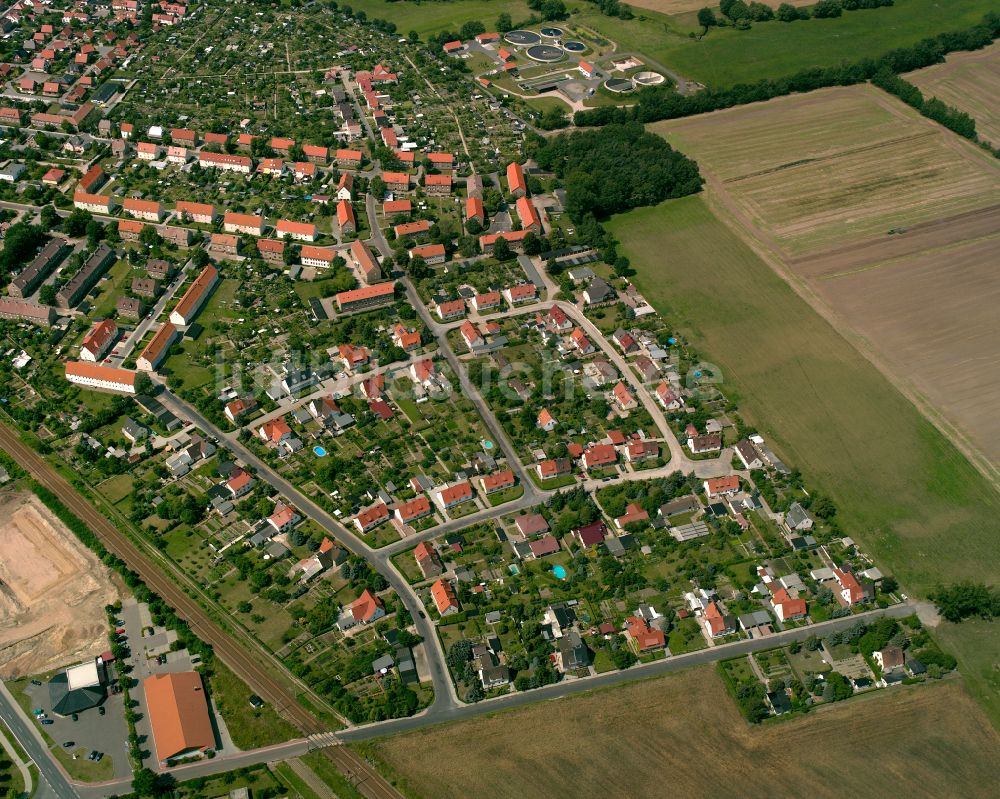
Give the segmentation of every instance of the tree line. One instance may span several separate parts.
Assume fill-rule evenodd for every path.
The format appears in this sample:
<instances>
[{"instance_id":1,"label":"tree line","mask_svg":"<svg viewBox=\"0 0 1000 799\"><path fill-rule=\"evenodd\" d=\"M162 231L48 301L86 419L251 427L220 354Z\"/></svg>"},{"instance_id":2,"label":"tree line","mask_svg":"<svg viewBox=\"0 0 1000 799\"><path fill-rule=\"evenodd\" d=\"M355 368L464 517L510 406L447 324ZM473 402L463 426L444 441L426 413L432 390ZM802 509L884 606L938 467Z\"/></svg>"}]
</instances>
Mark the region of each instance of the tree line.
<instances>
[{"instance_id":1,"label":"tree line","mask_svg":"<svg viewBox=\"0 0 1000 799\"><path fill-rule=\"evenodd\" d=\"M888 70L882 70L871 79L874 85L895 96L918 111L924 116L938 123L961 136L977 143L989 150L995 155L1000 156L1000 150L981 140L977 133L975 120L968 114L944 103L936 97L926 98L918 87Z\"/></svg>"},{"instance_id":2,"label":"tree line","mask_svg":"<svg viewBox=\"0 0 1000 799\"><path fill-rule=\"evenodd\" d=\"M762 2L738 0L721 0L719 6L722 17L717 17L711 7L702 8L697 15L698 21L706 30L711 27L730 25L741 30L749 29L752 22L764 22L776 19L786 23L801 20L831 18L841 17L843 11L870 9L895 5L893 0L820 0L811 7L798 7L786 2L779 5L777 10Z\"/></svg>"},{"instance_id":3,"label":"tree line","mask_svg":"<svg viewBox=\"0 0 1000 799\"><path fill-rule=\"evenodd\" d=\"M877 58L866 58L853 63L821 68L805 69L783 78L761 80L751 84L740 84L720 89L705 89L693 95L679 95L674 87L659 88L651 87L641 90L637 104L627 108L609 106L575 112L574 121L578 127L593 127L637 121L644 123L689 116L795 93L807 92L826 87L853 85L871 80L883 70L895 74L911 71L942 62L950 52L978 50L992 43L1000 34L1000 15L990 12L974 27L926 38L909 47L894 49Z\"/></svg>"}]
</instances>

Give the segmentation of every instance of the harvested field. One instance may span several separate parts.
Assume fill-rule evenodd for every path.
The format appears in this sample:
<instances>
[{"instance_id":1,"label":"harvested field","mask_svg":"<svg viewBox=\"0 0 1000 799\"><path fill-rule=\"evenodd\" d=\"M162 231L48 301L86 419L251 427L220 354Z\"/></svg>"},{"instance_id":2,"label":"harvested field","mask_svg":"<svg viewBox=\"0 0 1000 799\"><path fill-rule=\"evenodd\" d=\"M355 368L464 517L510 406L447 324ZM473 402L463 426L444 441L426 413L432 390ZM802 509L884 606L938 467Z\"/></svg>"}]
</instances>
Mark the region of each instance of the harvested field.
<instances>
[{"instance_id":1,"label":"harvested field","mask_svg":"<svg viewBox=\"0 0 1000 799\"><path fill-rule=\"evenodd\" d=\"M756 728L743 721L714 671L704 668L605 692L538 704L510 712L388 739L376 745L376 752L397 774L404 774L411 795L443 799L482 796L530 799L586 788L585 795L613 798L652 797L808 796L816 799L897 792L911 797L990 796L1000 761L1000 737L957 682L895 689L830 707L811 716Z\"/></svg>"},{"instance_id":2,"label":"harvested field","mask_svg":"<svg viewBox=\"0 0 1000 799\"><path fill-rule=\"evenodd\" d=\"M854 343L894 376L896 383L994 479L1000 476L1000 422L993 411L1000 402L1000 323L995 309L1000 290L992 271L1000 246L997 224L1000 213L1000 162L871 86L831 89L657 125L652 128L697 158L707 173L709 189L742 227L747 239L782 263L788 280L800 281L808 298L843 329L854 334Z\"/></svg>"},{"instance_id":3,"label":"harvested field","mask_svg":"<svg viewBox=\"0 0 1000 799\"><path fill-rule=\"evenodd\" d=\"M890 229L904 228L1000 203L1000 163L872 86L827 89L705 115L653 124L652 129L696 159L722 193L771 246L787 257L809 254L887 234Z\"/></svg>"},{"instance_id":4,"label":"harvested field","mask_svg":"<svg viewBox=\"0 0 1000 799\"><path fill-rule=\"evenodd\" d=\"M649 302L678 326L717 365L744 418L773 442L780 456L801 469L807 483L836 501L843 531L862 542L883 570L894 575L909 595L925 596L939 585L965 579L994 582L1000 571L1000 494L920 412L851 342L813 309L717 214L726 212L713 197L696 196L637 210L613 219L609 226L637 271L634 281ZM995 667L984 656L983 630L964 623L951 628L951 648L960 659L961 671L1000 729L1000 684ZM926 248L938 230L934 227L888 239L896 256ZM970 217L942 225L971 240L978 222ZM864 262L864 247L851 247L841 257L856 267ZM988 651L999 652L1000 624L986 625L995 634ZM967 653L980 653L975 669L968 661ZM808 280L812 301L817 280Z\"/></svg>"},{"instance_id":5,"label":"harvested field","mask_svg":"<svg viewBox=\"0 0 1000 799\"><path fill-rule=\"evenodd\" d=\"M918 86L926 96L935 96L944 102L967 113L975 119L979 136L995 146L1000 146L1000 77L1000 44L994 44L980 51L948 55L945 63L932 66L903 76L907 80Z\"/></svg>"},{"instance_id":6,"label":"harvested field","mask_svg":"<svg viewBox=\"0 0 1000 799\"><path fill-rule=\"evenodd\" d=\"M7 679L47 671L104 651L107 647L104 607L118 599L110 573L34 495L25 493L0 493L0 576L0 677Z\"/></svg>"},{"instance_id":7,"label":"harvested field","mask_svg":"<svg viewBox=\"0 0 1000 799\"><path fill-rule=\"evenodd\" d=\"M810 271L826 268L825 274L816 274L811 285L818 295L852 329L874 345L890 367L970 439L973 445L992 463L1000 466L1000 416L996 412L1000 396L1000 287L995 275L1000 244L1000 230L995 223L1000 209L993 209L993 220L980 217L984 223L981 236L966 240L948 241L949 231L939 231L935 246L851 268L834 257L816 259L804 266ZM868 257L879 256L873 247Z\"/></svg>"}]
</instances>

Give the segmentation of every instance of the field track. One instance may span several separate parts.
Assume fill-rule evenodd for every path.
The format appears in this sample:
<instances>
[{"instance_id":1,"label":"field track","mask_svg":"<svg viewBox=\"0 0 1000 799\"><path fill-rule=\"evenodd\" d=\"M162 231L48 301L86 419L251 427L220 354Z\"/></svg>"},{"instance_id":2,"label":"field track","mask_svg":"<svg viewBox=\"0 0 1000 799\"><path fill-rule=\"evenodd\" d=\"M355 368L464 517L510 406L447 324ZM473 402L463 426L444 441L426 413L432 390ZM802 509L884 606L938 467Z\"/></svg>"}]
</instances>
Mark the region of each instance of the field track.
<instances>
[{"instance_id":1,"label":"field track","mask_svg":"<svg viewBox=\"0 0 1000 799\"><path fill-rule=\"evenodd\" d=\"M219 659L252 689L307 736L325 731L318 719L298 702L289 689L258 664L250 654L225 631L209 618L205 610L186 594L125 536L90 504L73 486L33 450L22 442L14 431L5 424L0 424L0 446L39 483L56 495L63 504L92 530L107 550L121 559L190 626L195 635L210 645ZM370 799L402 799L401 795L390 785L365 761L344 746L329 746L320 750Z\"/></svg>"}]
</instances>

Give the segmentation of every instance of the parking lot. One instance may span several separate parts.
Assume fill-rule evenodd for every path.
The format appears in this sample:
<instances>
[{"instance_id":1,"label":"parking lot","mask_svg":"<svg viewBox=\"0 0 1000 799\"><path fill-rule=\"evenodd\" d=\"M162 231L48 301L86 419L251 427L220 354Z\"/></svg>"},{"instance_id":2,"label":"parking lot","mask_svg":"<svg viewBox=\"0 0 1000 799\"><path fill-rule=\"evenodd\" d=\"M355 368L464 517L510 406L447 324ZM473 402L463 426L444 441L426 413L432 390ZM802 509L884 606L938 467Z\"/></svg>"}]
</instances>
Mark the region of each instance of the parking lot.
<instances>
[{"instance_id":1,"label":"parking lot","mask_svg":"<svg viewBox=\"0 0 1000 799\"><path fill-rule=\"evenodd\" d=\"M128 661L132 666L131 677L135 680L129 694L137 704L135 709L138 716L135 725L142 749L149 754L143 765L158 770L157 761L142 683L148 677L155 674L195 671L200 662L198 656L193 656L185 649L175 649L176 632L154 625L148 606L131 599L124 602L119 618L123 625L130 650ZM232 744L229 734L212 702L211 715L216 735L217 753L224 754L240 751Z\"/></svg>"},{"instance_id":2,"label":"parking lot","mask_svg":"<svg viewBox=\"0 0 1000 799\"><path fill-rule=\"evenodd\" d=\"M49 725L39 725L41 730L54 742L53 746L63 749L74 758L85 758L93 750L104 753L104 760L111 759L113 777L128 777L131 773L127 753L128 728L124 716L123 695L109 693L108 697L101 706L106 710L102 716L97 707L78 712L76 722L70 717L62 717L52 712L48 686L28 684L24 692L31 698L32 708L40 708L53 723ZM63 747L64 742L74 742L72 747Z\"/></svg>"}]
</instances>

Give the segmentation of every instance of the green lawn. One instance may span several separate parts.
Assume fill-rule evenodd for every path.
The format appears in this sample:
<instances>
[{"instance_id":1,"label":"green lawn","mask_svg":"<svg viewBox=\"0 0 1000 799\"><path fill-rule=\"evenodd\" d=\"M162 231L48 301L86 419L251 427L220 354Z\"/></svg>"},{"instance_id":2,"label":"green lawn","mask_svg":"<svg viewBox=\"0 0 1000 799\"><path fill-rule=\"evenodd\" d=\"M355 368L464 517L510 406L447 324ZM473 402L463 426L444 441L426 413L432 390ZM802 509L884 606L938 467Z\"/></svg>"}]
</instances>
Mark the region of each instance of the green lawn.
<instances>
[{"instance_id":1,"label":"green lawn","mask_svg":"<svg viewBox=\"0 0 1000 799\"><path fill-rule=\"evenodd\" d=\"M106 754L98 763L87 759L87 755L90 750L85 747L77 747L72 753L61 746L53 746L50 750L72 778L82 782L100 782L108 780L113 776L113 766L112 757Z\"/></svg>"},{"instance_id":2,"label":"green lawn","mask_svg":"<svg viewBox=\"0 0 1000 799\"><path fill-rule=\"evenodd\" d=\"M299 736L298 731L276 713L269 703L257 710L250 706L249 699L252 693L248 686L220 662L216 660L210 682L212 696L226 724L234 743L241 749L250 749L291 740Z\"/></svg>"},{"instance_id":3,"label":"green lawn","mask_svg":"<svg viewBox=\"0 0 1000 799\"><path fill-rule=\"evenodd\" d=\"M304 755L300 759L311 768L336 795L340 799L363 799L363 796L346 777L337 770L331 760L321 752L317 751Z\"/></svg>"},{"instance_id":4,"label":"green lawn","mask_svg":"<svg viewBox=\"0 0 1000 799\"><path fill-rule=\"evenodd\" d=\"M840 18L807 20L789 24L777 22L755 23L749 31L715 28L701 41L688 37L690 15L679 20L637 9L637 19L624 21L603 16L595 10L586 10L572 18L596 29L617 42L621 51L639 51L688 77L710 86L724 86L787 75L805 68L829 66L879 55L898 47L908 46L928 36L975 25L987 12L998 9L995 0L899 0L894 6L864 11L846 12Z\"/></svg>"},{"instance_id":5,"label":"green lawn","mask_svg":"<svg viewBox=\"0 0 1000 799\"><path fill-rule=\"evenodd\" d=\"M423 40L429 35L444 30L457 31L465 21L481 21L488 31L494 31L496 19L503 11L510 14L515 23L528 18L532 13L523 0L499 3L488 0L459 0L455 2L389 2L385 0L353 0L349 5L356 12L362 9L370 19L378 18L395 22L398 33L404 36L415 29Z\"/></svg>"},{"instance_id":6,"label":"green lawn","mask_svg":"<svg viewBox=\"0 0 1000 799\"><path fill-rule=\"evenodd\" d=\"M769 439L789 464L802 470L808 485L832 496L838 505L843 529L869 549L885 572L896 575L905 591L925 596L939 583L968 578L995 582L1000 570L1000 497L971 465L890 383L716 217L700 195L615 217L610 226L638 271L634 282L656 308L676 318L697 346L719 365L726 392L738 402L744 417ZM976 695L995 697L994 721L1000 724L1000 687L987 674L966 672ZM981 650L971 624L947 631L958 656ZM1000 641L1000 624L987 628Z\"/></svg>"}]
</instances>

